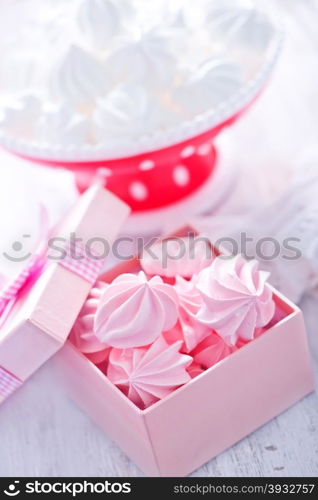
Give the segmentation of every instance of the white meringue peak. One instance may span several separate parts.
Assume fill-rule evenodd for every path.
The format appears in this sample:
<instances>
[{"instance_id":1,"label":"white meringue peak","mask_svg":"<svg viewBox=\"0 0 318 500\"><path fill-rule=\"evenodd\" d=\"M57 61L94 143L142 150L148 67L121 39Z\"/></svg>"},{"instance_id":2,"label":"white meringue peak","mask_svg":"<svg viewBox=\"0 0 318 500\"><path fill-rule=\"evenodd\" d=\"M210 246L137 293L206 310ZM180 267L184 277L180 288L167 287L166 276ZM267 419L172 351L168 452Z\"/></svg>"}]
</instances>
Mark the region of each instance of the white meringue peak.
<instances>
[{"instance_id":1,"label":"white meringue peak","mask_svg":"<svg viewBox=\"0 0 318 500\"><path fill-rule=\"evenodd\" d=\"M32 140L34 135L34 128L37 121L41 115L41 100L34 96L25 94L15 99L10 101L10 98L7 105L5 105L0 116L0 130L5 130L10 136L18 136L24 139Z\"/></svg>"},{"instance_id":2,"label":"white meringue peak","mask_svg":"<svg viewBox=\"0 0 318 500\"><path fill-rule=\"evenodd\" d=\"M37 140L44 144L64 145L66 147L70 145L75 145L80 146L84 143L90 142L91 132L91 122L86 116L71 110L68 106L62 105L63 106L58 106L42 114L41 118L38 120L35 131Z\"/></svg>"},{"instance_id":3,"label":"white meringue peak","mask_svg":"<svg viewBox=\"0 0 318 500\"><path fill-rule=\"evenodd\" d=\"M256 5L254 0L202 0L200 8L191 0L159 0L152 2L145 0L77 0L70 2L52 2L51 8L37 9L32 15L32 30L28 23L22 23L21 30L8 26L8 35L0 46L0 112L4 111L1 123L1 143L18 152L37 157L60 158L76 160L128 156L147 151L153 151L188 138L211 128L237 112L237 107L255 96L266 76L276 52L279 40L275 19L265 7ZM14 105L3 103L2 95L26 92L35 96L40 95L41 115L35 116ZM52 125L50 106L66 106L74 113L74 119L59 131ZM83 114L87 121L79 118L78 113Z\"/></svg>"},{"instance_id":4,"label":"white meringue peak","mask_svg":"<svg viewBox=\"0 0 318 500\"><path fill-rule=\"evenodd\" d=\"M83 0L80 4L77 16L77 20L79 28L80 35L88 46L94 50L104 50L109 48L109 44L113 37L119 32L121 23L120 14L116 5L116 1L108 0Z\"/></svg>"},{"instance_id":5,"label":"white meringue peak","mask_svg":"<svg viewBox=\"0 0 318 500\"><path fill-rule=\"evenodd\" d=\"M69 102L77 110L86 109L92 106L96 99L108 91L109 86L105 69L101 62L95 57L76 45L71 45L56 68L53 68L50 84L50 91L53 101L62 102Z\"/></svg>"},{"instance_id":6,"label":"white meringue peak","mask_svg":"<svg viewBox=\"0 0 318 500\"><path fill-rule=\"evenodd\" d=\"M150 132L154 130L158 124L159 116L157 108L157 102L147 92L142 86L134 84L121 84L108 93L106 97L98 99L96 109L93 115L96 131L97 139L106 141L108 137L119 137L124 136L133 137L137 137Z\"/></svg>"},{"instance_id":7,"label":"white meringue peak","mask_svg":"<svg viewBox=\"0 0 318 500\"><path fill-rule=\"evenodd\" d=\"M225 101L239 89L242 84L242 78L240 66L222 59L214 59L212 58L201 65L196 72L190 72L188 77L183 84L174 90L173 97L176 103L184 113L192 116L196 114L200 113Z\"/></svg>"},{"instance_id":8,"label":"white meringue peak","mask_svg":"<svg viewBox=\"0 0 318 500\"><path fill-rule=\"evenodd\" d=\"M261 12L255 9L255 2L244 0L233 0L224 2L224 0L216 0L209 2L205 18L205 24L212 37L222 37L226 44L241 45L245 44L257 51L264 50L272 38L274 29L268 18Z\"/></svg>"},{"instance_id":9,"label":"white meringue peak","mask_svg":"<svg viewBox=\"0 0 318 500\"><path fill-rule=\"evenodd\" d=\"M128 43L112 53L107 62L107 65L114 81L119 83L123 81L138 83L149 89L162 89L167 87L171 84L176 68L177 63L172 53L168 48L167 39L152 33L147 33L141 39L135 42Z\"/></svg>"}]
</instances>

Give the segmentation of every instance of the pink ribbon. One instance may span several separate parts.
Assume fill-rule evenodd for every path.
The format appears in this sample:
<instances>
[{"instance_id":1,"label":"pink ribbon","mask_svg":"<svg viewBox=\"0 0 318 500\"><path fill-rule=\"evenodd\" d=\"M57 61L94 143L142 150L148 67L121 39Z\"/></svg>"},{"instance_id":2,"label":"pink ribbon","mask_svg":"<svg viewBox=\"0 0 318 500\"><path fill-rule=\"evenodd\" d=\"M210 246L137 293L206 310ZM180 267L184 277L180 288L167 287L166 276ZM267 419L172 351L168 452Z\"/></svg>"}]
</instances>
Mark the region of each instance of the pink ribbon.
<instances>
[{"instance_id":1,"label":"pink ribbon","mask_svg":"<svg viewBox=\"0 0 318 500\"><path fill-rule=\"evenodd\" d=\"M91 283L94 284L104 264L104 260L90 252L89 257L86 253L85 247L81 244L71 243L64 246L65 254L57 263ZM5 315L8 308L10 309L28 283L33 282L39 274L47 262L46 255L42 252L37 255L32 256L29 260L27 264L14 280L5 287L0 294L0 316Z\"/></svg>"},{"instance_id":2,"label":"pink ribbon","mask_svg":"<svg viewBox=\"0 0 318 500\"><path fill-rule=\"evenodd\" d=\"M27 283L31 282L43 267L45 262L45 258L47 247L47 243L49 232L49 223L47 210L43 205L39 205L39 225L40 231L39 240L35 247L34 254L29 258L24 267L15 278L1 289L0 294L0 328L9 312Z\"/></svg>"},{"instance_id":3,"label":"pink ribbon","mask_svg":"<svg viewBox=\"0 0 318 500\"><path fill-rule=\"evenodd\" d=\"M71 271L80 276L93 285L95 283L103 267L104 263L104 259L103 259L95 253L93 254L92 250L89 251L89 255L87 255L88 251L83 244L72 241L63 247L66 253L64 257L59 262L59 264Z\"/></svg>"},{"instance_id":4,"label":"pink ribbon","mask_svg":"<svg viewBox=\"0 0 318 500\"><path fill-rule=\"evenodd\" d=\"M12 307L15 302L20 294L21 290L24 288L27 283L33 280L43 266L43 256L38 255L32 256L27 264L14 280L5 287L0 294L0 317L5 314L7 309Z\"/></svg>"},{"instance_id":5,"label":"pink ribbon","mask_svg":"<svg viewBox=\"0 0 318 500\"><path fill-rule=\"evenodd\" d=\"M21 386L23 382L12 374L0 366L0 402L8 397L16 390Z\"/></svg>"},{"instance_id":6,"label":"pink ribbon","mask_svg":"<svg viewBox=\"0 0 318 500\"><path fill-rule=\"evenodd\" d=\"M0 328L6 320L17 300L29 284L36 280L39 275L48 261L46 257L46 247L37 254L31 257L24 268L12 282L5 286L0 295ZM72 243L64 246L65 254L57 263L67 269L89 282L89 283L94 284L104 264L104 260L91 254L87 255L85 249L82 245ZM21 386L23 382L0 365L0 399L5 399Z\"/></svg>"}]
</instances>

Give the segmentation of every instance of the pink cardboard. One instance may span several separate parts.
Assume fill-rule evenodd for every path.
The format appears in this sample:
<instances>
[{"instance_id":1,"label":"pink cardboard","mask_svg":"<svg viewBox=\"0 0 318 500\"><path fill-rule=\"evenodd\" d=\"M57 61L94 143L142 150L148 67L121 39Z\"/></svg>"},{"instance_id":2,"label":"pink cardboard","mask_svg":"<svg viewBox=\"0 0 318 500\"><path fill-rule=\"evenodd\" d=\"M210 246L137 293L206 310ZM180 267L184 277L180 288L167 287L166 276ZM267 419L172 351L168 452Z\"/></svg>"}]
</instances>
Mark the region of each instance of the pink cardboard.
<instances>
[{"instance_id":1,"label":"pink cardboard","mask_svg":"<svg viewBox=\"0 0 318 500\"><path fill-rule=\"evenodd\" d=\"M238 350L165 398L145 410L140 410L92 363L68 341L56 358L63 375L63 379L72 397L123 450L149 476L182 476L186 475L240 440L288 408L315 389L302 311L273 288L274 299L284 317L261 336ZM110 280L120 272L134 272L139 262L135 259L116 268L105 275Z\"/></svg>"},{"instance_id":2,"label":"pink cardboard","mask_svg":"<svg viewBox=\"0 0 318 500\"><path fill-rule=\"evenodd\" d=\"M92 283L56 261L52 261L28 291L19 299L0 331L0 368L4 374L11 373L21 384L45 362L62 347L90 290ZM59 230L58 235L68 237L72 231L84 244L91 240L90 250L101 254L103 250L101 239L107 240L108 244L112 243L129 212L129 208L115 196L98 186L93 186L80 198ZM0 403L9 395L0 391Z\"/></svg>"}]
</instances>

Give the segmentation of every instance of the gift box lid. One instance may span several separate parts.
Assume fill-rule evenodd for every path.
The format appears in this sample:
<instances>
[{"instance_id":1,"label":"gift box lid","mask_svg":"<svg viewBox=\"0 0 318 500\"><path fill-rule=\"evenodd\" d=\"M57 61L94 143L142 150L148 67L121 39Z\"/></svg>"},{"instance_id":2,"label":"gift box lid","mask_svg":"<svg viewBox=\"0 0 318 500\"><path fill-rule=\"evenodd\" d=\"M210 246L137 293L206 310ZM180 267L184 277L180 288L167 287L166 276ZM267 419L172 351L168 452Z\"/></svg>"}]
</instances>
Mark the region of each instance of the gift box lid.
<instances>
[{"instance_id":1,"label":"gift box lid","mask_svg":"<svg viewBox=\"0 0 318 500\"><path fill-rule=\"evenodd\" d=\"M6 287L0 296L0 403L12 393L45 362L63 346L90 290L103 267L107 253L130 211L129 207L115 196L96 184L83 194L50 238L44 252L33 255L15 280Z\"/></svg>"}]
</instances>

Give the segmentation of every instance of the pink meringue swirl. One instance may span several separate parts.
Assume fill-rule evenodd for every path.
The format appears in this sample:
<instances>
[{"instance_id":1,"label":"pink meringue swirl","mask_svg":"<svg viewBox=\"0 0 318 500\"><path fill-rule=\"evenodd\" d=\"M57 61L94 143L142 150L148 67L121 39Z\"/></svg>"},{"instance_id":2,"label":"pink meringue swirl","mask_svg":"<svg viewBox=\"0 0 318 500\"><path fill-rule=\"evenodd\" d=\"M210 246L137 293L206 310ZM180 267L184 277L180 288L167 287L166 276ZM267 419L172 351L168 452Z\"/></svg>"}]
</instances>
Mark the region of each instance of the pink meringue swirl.
<instances>
[{"instance_id":1,"label":"pink meringue swirl","mask_svg":"<svg viewBox=\"0 0 318 500\"><path fill-rule=\"evenodd\" d=\"M179 301L179 325L181 329L185 347L185 351L189 352L195 348L199 342L201 342L206 336L210 334L211 330L209 327L197 321L196 316L203 303L202 297L196 287L197 281L197 277L195 274L192 279L188 281L178 276L176 277L176 281L174 286L177 292Z\"/></svg>"},{"instance_id":2,"label":"pink meringue swirl","mask_svg":"<svg viewBox=\"0 0 318 500\"><path fill-rule=\"evenodd\" d=\"M192 379L196 377L205 371L200 365L194 362L192 362L190 366L187 369L188 372Z\"/></svg>"},{"instance_id":3,"label":"pink meringue swirl","mask_svg":"<svg viewBox=\"0 0 318 500\"><path fill-rule=\"evenodd\" d=\"M163 331L168 330L176 323L178 314L177 309L178 298L176 292L172 286L165 283L157 276L147 280L145 273L141 271L137 274L122 274L106 287L101 298L96 314L94 324L94 332L101 342L116 348L128 348L145 346L155 341Z\"/></svg>"},{"instance_id":4,"label":"pink meringue swirl","mask_svg":"<svg viewBox=\"0 0 318 500\"><path fill-rule=\"evenodd\" d=\"M163 398L180 386L191 380L187 367L192 363L192 358L179 352L181 342L177 342L169 346L161 336L148 348L124 349L112 349L109 360L107 373L107 377L127 395L131 401L141 408L146 408L155 402Z\"/></svg>"},{"instance_id":5,"label":"pink meringue swirl","mask_svg":"<svg viewBox=\"0 0 318 500\"><path fill-rule=\"evenodd\" d=\"M209 268L204 269L200 272L196 286L202 295L203 305L197 315L199 321L213 329L231 345L235 345L239 338L249 341L254 338L255 329L266 326L274 315L275 307L270 288L266 286L266 281L269 275L266 271L258 271L258 264L256 260L247 261L239 255L233 258L217 257Z\"/></svg>"},{"instance_id":6,"label":"pink meringue swirl","mask_svg":"<svg viewBox=\"0 0 318 500\"><path fill-rule=\"evenodd\" d=\"M201 238L187 237L179 238L175 237L170 239L164 240L157 243L150 248L153 255L146 253L141 259L141 265L144 271L149 275L158 275L166 277L173 277L180 276L189 278L211 263L212 259L212 251L211 246L206 240Z\"/></svg>"},{"instance_id":7,"label":"pink meringue swirl","mask_svg":"<svg viewBox=\"0 0 318 500\"><path fill-rule=\"evenodd\" d=\"M228 346L222 338L212 331L191 353L193 357L194 363L195 363L204 368L207 369L214 365L229 355L237 349L235 346Z\"/></svg>"},{"instance_id":8,"label":"pink meringue swirl","mask_svg":"<svg viewBox=\"0 0 318 500\"><path fill-rule=\"evenodd\" d=\"M92 290L82 308L69 336L69 340L76 346L78 350L86 355L89 359L95 363L99 363L105 360L109 353L110 347L99 341L99 340L95 335L93 331L94 318L96 313L97 307L103 291L105 287L105 284L101 282L97 282Z\"/></svg>"}]
</instances>

